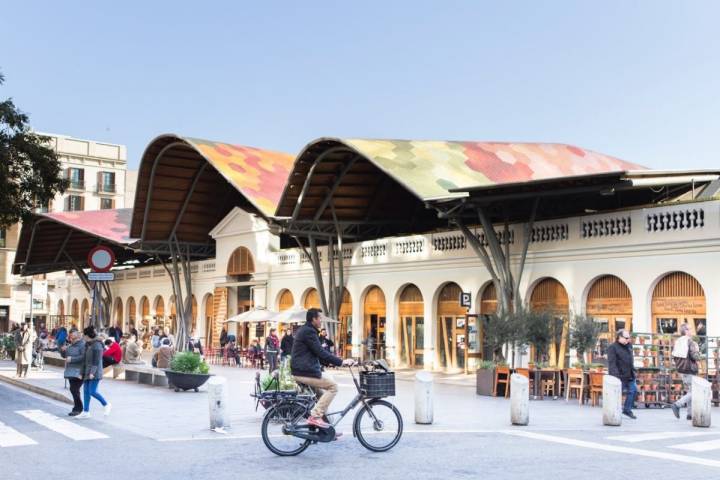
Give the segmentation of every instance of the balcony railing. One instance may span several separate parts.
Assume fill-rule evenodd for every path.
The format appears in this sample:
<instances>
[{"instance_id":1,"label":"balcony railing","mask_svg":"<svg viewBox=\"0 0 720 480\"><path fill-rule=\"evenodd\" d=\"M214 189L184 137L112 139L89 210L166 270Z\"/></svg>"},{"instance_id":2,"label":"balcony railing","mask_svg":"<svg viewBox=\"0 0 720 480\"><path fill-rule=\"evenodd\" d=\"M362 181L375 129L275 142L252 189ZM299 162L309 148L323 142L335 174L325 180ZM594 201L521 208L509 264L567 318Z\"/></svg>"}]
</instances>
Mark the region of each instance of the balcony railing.
<instances>
[{"instance_id":1,"label":"balcony railing","mask_svg":"<svg viewBox=\"0 0 720 480\"><path fill-rule=\"evenodd\" d=\"M97 193L116 193L116 185L114 184L98 184L97 187Z\"/></svg>"},{"instance_id":2,"label":"balcony railing","mask_svg":"<svg viewBox=\"0 0 720 480\"><path fill-rule=\"evenodd\" d=\"M85 189L85 185L84 180L74 180L70 179L68 184L68 188L74 190L80 190L84 191Z\"/></svg>"}]
</instances>

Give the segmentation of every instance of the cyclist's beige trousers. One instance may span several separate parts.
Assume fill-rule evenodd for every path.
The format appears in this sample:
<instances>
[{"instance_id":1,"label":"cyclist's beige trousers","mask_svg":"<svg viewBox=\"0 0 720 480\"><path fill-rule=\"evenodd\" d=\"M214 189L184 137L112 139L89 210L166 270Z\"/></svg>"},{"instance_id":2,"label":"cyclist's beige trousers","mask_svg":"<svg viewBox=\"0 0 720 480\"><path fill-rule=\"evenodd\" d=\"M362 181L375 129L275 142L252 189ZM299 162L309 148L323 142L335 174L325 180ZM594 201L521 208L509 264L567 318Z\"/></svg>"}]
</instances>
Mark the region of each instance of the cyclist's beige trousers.
<instances>
[{"instance_id":1,"label":"cyclist's beige trousers","mask_svg":"<svg viewBox=\"0 0 720 480\"><path fill-rule=\"evenodd\" d=\"M319 390L320 397L317 403L311 412L311 415L315 417L321 417L326 413L329 406L337 394L338 388L337 384L330 375L323 373L321 378L294 376L293 378L298 382L302 383Z\"/></svg>"}]
</instances>

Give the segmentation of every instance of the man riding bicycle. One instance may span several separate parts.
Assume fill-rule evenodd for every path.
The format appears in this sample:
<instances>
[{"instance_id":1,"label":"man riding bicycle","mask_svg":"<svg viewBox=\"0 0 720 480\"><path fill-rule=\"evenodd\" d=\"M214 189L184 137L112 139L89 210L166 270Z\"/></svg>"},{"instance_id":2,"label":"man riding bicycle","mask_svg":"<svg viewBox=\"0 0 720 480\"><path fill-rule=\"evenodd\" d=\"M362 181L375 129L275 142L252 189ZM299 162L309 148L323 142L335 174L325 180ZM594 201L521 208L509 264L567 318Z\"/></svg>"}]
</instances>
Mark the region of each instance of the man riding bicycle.
<instances>
[{"instance_id":1,"label":"man riding bicycle","mask_svg":"<svg viewBox=\"0 0 720 480\"><path fill-rule=\"evenodd\" d=\"M291 359L291 373L296 381L317 389L321 395L313 409L307 423L314 426L325 429L331 427L323 418L329 406L337 393L337 384L329 375L323 374L320 364L340 366L351 366L356 363L351 359L342 360L321 347L319 335L319 330L321 326L321 313L319 309L311 308L306 315L306 323L296 332L292 350Z\"/></svg>"}]
</instances>

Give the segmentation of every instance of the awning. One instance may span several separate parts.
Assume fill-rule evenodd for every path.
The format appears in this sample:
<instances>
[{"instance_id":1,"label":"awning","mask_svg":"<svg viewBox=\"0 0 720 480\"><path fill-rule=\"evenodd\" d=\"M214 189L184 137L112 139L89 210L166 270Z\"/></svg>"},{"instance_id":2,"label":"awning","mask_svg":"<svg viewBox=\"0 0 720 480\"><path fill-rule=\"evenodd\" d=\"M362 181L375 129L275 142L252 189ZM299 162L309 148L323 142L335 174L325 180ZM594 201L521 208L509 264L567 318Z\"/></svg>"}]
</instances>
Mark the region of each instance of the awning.
<instances>
[{"instance_id":1,"label":"awning","mask_svg":"<svg viewBox=\"0 0 720 480\"><path fill-rule=\"evenodd\" d=\"M236 206L265 218L274 214L293 161L293 155L233 144L167 134L157 137L146 148L140 165L130 234L138 238L143 249L162 253L172 237L185 246L193 247L192 255L196 258L214 256L214 244L208 233Z\"/></svg>"},{"instance_id":2,"label":"awning","mask_svg":"<svg viewBox=\"0 0 720 480\"><path fill-rule=\"evenodd\" d=\"M131 209L106 210L74 212L59 212L33 215L29 221L23 223L13 269L13 274L24 275L38 274L73 269L75 265L81 268L87 268L87 255L92 248L99 245L106 245L114 250L117 265L143 263L149 260L148 256L134 251L132 247L136 240L129 236Z\"/></svg>"}]
</instances>

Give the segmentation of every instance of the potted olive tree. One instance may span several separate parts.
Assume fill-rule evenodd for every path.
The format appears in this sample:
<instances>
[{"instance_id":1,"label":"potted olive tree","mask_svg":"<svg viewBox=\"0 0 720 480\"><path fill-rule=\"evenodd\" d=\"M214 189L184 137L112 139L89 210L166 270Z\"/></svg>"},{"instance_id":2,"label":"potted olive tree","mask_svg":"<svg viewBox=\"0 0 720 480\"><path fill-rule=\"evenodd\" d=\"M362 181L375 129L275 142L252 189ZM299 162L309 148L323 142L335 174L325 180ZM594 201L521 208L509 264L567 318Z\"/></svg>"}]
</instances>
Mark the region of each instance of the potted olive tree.
<instances>
[{"instance_id":1,"label":"potted olive tree","mask_svg":"<svg viewBox=\"0 0 720 480\"><path fill-rule=\"evenodd\" d=\"M601 325L592 318L587 316L577 315L572 318L570 329L570 339L569 346L577 351L578 357L583 363L590 363L592 359L590 354L597 344L601 329Z\"/></svg>"},{"instance_id":2,"label":"potted olive tree","mask_svg":"<svg viewBox=\"0 0 720 480\"><path fill-rule=\"evenodd\" d=\"M507 313L502 315L493 314L486 317L484 325L484 344L487 350L492 351L492 357L481 362L476 373L476 394L492 396L494 384L495 370L497 365L508 366L504 351L505 347L513 346L513 353L521 342L522 327L521 322L522 316L516 313Z\"/></svg>"},{"instance_id":3,"label":"potted olive tree","mask_svg":"<svg viewBox=\"0 0 720 480\"><path fill-rule=\"evenodd\" d=\"M169 382L174 388L176 392L190 390L198 391L199 387L203 385L210 377L208 364L197 354L190 352L182 352L175 355L170 365L170 368L165 370L165 373L168 378Z\"/></svg>"}]
</instances>

